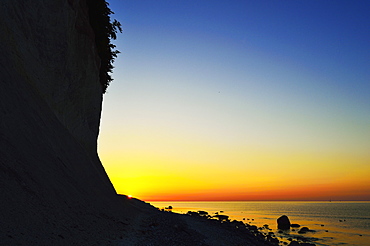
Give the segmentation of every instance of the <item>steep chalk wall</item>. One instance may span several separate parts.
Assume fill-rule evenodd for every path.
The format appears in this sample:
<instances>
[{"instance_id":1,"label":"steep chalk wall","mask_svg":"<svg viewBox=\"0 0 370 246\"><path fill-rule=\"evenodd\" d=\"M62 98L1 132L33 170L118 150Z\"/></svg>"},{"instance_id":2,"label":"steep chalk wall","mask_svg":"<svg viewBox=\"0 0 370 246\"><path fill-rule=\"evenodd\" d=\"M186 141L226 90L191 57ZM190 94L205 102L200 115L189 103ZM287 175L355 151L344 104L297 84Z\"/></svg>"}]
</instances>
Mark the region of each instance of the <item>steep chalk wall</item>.
<instances>
[{"instance_id":1,"label":"steep chalk wall","mask_svg":"<svg viewBox=\"0 0 370 246\"><path fill-rule=\"evenodd\" d=\"M72 245L82 238L86 245L94 237L102 237L103 231L112 226L112 222L105 219L116 214L117 195L100 162L96 150L101 110L102 94L99 78L99 59L96 53L93 32L89 24L85 0L1 0L0 5L0 165L0 188L1 192L0 211L0 245L24 244L51 245L55 244Z\"/></svg>"},{"instance_id":2,"label":"steep chalk wall","mask_svg":"<svg viewBox=\"0 0 370 246\"><path fill-rule=\"evenodd\" d=\"M96 140L99 127L102 95L98 79L99 59L96 53L93 32L90 26L84 1L8 1L1 1L2 10L1 23L1 41L5 46L3 55L8 55L8 68L12 64L11 74L18 74L22 76L24 81L30 84L45 101L53 111L59 120L76 138L89 151L96 152Z\"/></svg>"}]
</instances>

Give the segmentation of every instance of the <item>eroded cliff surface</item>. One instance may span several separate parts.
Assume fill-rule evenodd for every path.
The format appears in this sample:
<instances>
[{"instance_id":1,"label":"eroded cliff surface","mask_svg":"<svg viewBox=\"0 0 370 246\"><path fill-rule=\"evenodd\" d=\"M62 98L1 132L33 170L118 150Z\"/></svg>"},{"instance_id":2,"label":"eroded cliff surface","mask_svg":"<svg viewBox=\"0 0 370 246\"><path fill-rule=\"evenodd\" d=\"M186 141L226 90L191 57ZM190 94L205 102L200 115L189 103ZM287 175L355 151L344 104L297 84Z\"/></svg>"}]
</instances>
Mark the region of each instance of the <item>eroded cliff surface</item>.
<instances>
[{"instance_id":1,"label":"eroded cliff surface","mask_svg":"<svg viewBox=\"0 0 370 246\"><path fill-rule=\"evenodd\" d=\"M0 122L0 185L1 193L0 244L4 245L16 243L47 245L57 242L73 243L77 237L83 237L83 230L92 230L97 234L108 226L102 219L115 213L116 193L99 160L96 149L102 102L102 90L99 81L99 57L97 56L93 32L89 24L88 12L85 0L2 0L0 4ZM74 226L81 230L68 230Z\"/></svg>"},{"instance_id":2,"label":"eroded cliff surface","mask_svg":"<svg viewBox=\"0 0 370 246\"><path fill-rule=\"evenodd\" d=\"M18 76L25 82L31 85L35 91L50 107L58 119L76 138L88 151L96 152L96 140L99 128L102 94L99 82L99 59L96 53L93 32L89 24L86 4L82 1L1 1L1 27L2 58L6 64L7 71L10 76ZM15 80L10 77L8 81Z\"/></svg>"}]
</instances>

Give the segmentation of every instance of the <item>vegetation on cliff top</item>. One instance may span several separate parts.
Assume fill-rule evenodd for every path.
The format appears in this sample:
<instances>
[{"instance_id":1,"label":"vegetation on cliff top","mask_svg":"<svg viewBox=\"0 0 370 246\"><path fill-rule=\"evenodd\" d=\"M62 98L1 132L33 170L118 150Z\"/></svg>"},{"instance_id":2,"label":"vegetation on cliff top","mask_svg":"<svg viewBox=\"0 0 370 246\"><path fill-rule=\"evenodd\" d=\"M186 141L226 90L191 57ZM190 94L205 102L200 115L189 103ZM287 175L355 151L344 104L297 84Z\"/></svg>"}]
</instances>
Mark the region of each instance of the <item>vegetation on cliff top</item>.
<instances>
[{"instance_id":1,"label":"vegetation on cliff top","mask_svg":"<svg viewBox=\"0 0 370 246\"><path fill-rule=\"evenodd\" d=\"M122 32L121 25L117 20L111 21L110 15L114 13L109 7L109 3L104 0L87 0L87 5L89 9L89 14L90 24L92 27L95 34L95 41L97 49L101 62L99 74L100 78L100 82L102 86L103 93L105 93L111 81L113 80L110 74L114 68L113 64L114 60L120 52L117 50L115 50L115 45L111 43L111 40L115 40L117 36L115 35L118 31Z\"/></svg>"}]
</instances>

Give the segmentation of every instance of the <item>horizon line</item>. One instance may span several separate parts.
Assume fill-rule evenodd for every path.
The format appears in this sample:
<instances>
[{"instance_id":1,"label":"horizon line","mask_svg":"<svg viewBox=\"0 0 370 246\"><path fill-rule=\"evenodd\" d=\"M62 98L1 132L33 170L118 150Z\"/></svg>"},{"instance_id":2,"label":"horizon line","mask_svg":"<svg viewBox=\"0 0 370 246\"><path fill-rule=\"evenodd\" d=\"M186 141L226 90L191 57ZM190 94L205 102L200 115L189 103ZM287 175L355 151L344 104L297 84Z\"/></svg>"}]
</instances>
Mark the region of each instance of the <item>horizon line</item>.
<instances>
[{"instance_id":1,"label":"horizon line","mask_svg":"<svg viewBox=\"0 0 370 246\"><path fill-rule=\"evenodd\" d=\"M144 200L142 201L161 202L370 202L370 200ZM140 200L142 199L136 198Z\"/></svg>"},{"instance_id":2,"label":"horizon line","mask_svg":"<svg viewBox=\"0 0 370 246\"><path fill-rule=\"evenodd\" d=\"M193 200L158 200L154 199L154 200L149 199L147 200L141 199L137 197L122 194L118 194L116 195L123 196L124 196L137 199L144 201L155 202L370 202L370 200L335 200L331 199L319 200L197 200L199 199Z\"/></svg>"}]
</instances>

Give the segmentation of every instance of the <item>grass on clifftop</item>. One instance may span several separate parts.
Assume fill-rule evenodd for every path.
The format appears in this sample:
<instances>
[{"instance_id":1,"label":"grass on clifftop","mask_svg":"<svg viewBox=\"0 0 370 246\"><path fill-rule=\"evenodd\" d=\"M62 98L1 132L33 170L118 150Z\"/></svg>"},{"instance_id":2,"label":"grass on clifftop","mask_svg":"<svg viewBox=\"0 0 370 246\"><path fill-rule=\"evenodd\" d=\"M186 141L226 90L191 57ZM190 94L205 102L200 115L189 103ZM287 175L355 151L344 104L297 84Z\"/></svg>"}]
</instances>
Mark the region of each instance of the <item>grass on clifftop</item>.
<instances>
[{"instance_id":1,"label":"grass on clifftop","mask_svg":"<svg viewBox=\"0 0 370 246\"><path fill-rule=\"evenodd\" d=\"M114 13L109 7L109 3L104 0L87 0L87 5L89 9L89 13L90 25L91 25L95 35L95 41L98 53L101 60L101 64L99 73L100 81L102 88L104 94L111 81L113 80L110 74L114 68L113 64L114 60L120 52L117 50L115 50L115 45L111 43L111 40L115 40L117 36L115 35L118 31L122 32L121 25L117 20L111 21L110 15Z\"/></svg>"}]
</instances>

